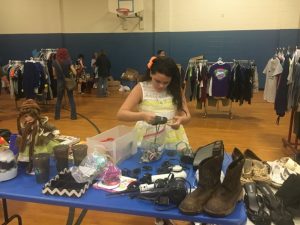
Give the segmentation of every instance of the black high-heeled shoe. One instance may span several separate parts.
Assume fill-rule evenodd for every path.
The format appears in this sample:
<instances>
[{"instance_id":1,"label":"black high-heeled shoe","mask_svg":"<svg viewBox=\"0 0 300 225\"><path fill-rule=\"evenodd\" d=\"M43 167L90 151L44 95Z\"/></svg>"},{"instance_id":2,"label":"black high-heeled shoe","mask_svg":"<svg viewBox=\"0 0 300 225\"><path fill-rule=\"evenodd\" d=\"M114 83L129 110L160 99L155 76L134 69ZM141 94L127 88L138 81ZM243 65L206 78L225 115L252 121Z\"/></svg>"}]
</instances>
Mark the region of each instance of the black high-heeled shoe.
<instances>
[{"instance_id":1,"label":"black high-heeled shoe","mask_svg":"<svg viewBox=\"0 0 300 225\"><path fill-rule=\"evenodd\" d=\"M247 210L247 215L250 220L256 225L271 225L271 220L270 216L265 210L265 205L261 196L257 194L257 190L256 185L254 182L250 182L244 184L245 195L244 200Z\"/></svg>"},{"instance_id":2,"label":"black high-heeled shoe","mask_svg":"<svg viewBox=\"0 0 300 225\"><path fill-rule=\"evenodd\" d=\"M293 216L286 209L282 201L277 198L268 184L264 182L257 182L256 185L259 190L262 194L265 201L266 205L270 212L270 216L275 225L294 225L293 218Z\"/></svg>"},{"instance_id":3,"label":"black high-heeled shoe","mask_svg":"<svg viewBox=\"0 0 300 225\"><path fill-rule=\"evenodd\" d=\"M263 160L259 158L252 150L248 149L247 148L244 152L245 159L246 158L254 159L260 161L261 161Z\"/></svg>"}]
</instances>

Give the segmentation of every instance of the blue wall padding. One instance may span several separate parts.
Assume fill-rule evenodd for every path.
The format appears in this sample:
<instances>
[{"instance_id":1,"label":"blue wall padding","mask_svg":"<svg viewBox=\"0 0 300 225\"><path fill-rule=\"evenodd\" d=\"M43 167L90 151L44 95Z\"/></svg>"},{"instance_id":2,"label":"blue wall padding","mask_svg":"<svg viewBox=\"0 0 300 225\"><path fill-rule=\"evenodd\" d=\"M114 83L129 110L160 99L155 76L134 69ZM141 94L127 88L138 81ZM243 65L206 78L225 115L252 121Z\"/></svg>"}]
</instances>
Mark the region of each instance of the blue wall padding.
<instances>
[{"instance_id":1,"label":"blue wall padding","mask_svg":"<svg viewBox=\"0 0 300 225\"><path fill-rule=\"evenodd\" d=\"M260 88L264 87L265 76L261 73L269 58L273 56L277 47L285 47L289 46L294 47L300 44L300 29L292 29L290 30L256 30L234 31L181 32L136 33L88 33L80 34L76 33L72 34L16 34L0 35L0 58L3 65L10 59L18 59L22 60L30 58L33 49L65 47L69 49L73 59L80 53L85 55L86 66L90 67L90 60L93 53L102 49L106 51L112 63L112 75L118 79L126 68L133 68L137 70L141 73L145 72L147 62L152 55L159 49L165 49L168 55L172 57L185 68L190 57L203 54L210 61L216 61L218 57L222 57L224 61L231 61L234 59L254 59L258 67L259 74Z\"/></svg>"}]
</instances>

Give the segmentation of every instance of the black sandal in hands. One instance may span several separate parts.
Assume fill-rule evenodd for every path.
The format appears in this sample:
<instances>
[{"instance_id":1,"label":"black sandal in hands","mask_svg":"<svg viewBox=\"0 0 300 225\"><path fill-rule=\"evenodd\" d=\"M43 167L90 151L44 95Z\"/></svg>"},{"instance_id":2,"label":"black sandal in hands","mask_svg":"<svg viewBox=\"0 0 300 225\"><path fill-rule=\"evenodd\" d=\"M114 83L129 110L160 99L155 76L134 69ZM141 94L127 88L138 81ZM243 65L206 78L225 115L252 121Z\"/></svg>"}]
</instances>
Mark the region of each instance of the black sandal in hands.
<instances>
[{"instance_id":1,"label":"black sandal in hands","mask_svg":"<svg viewBox=\"0 0 300 225\"><path fill-rule=\"evenodd\" d=\"M265 201L266 205L270 212L271 219L274 223L276 225L294 225L293 218L293 216L286 209L283 204L283 202L276 198L276 197L268 184L264 182L257 182L256 186L262 194Z\"/></svg>"},{"instance_id":2,"label":"black sandal in hands","mask_svg":"<svg viewBox=\"0 0 300 225\"><path fill-rule=\"evenodd\" d=\"M269 215L264 209L265 205L264 206L263 200L261 196L257 194L257 190L256 185L253 181L248 183L244 184L245 194L244 200L247 208L247 215L250 220L256 225L271 225L271 219Z\"/></svg>"}]
</instances>

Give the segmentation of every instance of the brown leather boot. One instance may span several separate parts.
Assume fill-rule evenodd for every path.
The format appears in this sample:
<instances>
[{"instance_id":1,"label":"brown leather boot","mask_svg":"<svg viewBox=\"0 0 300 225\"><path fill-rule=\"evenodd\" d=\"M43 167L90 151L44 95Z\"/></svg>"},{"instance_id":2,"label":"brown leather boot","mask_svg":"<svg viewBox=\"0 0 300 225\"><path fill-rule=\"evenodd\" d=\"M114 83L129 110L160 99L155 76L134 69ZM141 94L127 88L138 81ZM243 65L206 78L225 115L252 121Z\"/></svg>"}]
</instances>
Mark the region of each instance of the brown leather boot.
<instances>
[{"instance_id":1,"label":"brown leather boot","mask_svg":"<svg viewBox=\"0 0 300 225\"><path fill-rule=\"evenodd\" d=\"M193 215L201 213L203 210L203 206L206 202L211 196L214 191L220 184L220 177L223 159L223 155L216 155L218 156L213 156L204 160L200 163L198 167L199 171L199 183L197 189L187 195L183 201L179 204L179 210L184 214Z\"/></svg>"},{"instance_id":2,"label":"brown leather boot","mask_svg":"<svg viewBox=\"0 0 300 225\"><path fill-rule=\"evenodd\" d=\"M210 199L206 203L203 207L205 212L211 215L216 216L225 216L230 214L235 208L237 201L242 199L243 194L242 190L242 186L240 180L241 175L245 159L240 151L236 149L234 153L235 153L233 157L234 159L227 169L225 177L222 184L217 188Z\"/></svg>"}]
</instances>

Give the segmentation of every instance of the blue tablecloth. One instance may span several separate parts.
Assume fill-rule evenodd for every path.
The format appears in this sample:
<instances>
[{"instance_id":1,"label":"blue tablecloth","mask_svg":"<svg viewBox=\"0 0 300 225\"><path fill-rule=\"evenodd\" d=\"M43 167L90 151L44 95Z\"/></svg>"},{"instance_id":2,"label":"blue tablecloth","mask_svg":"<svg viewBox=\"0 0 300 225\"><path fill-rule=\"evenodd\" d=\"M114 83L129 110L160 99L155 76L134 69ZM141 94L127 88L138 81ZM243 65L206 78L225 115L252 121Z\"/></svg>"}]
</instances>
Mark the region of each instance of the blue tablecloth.
<instances>
[{"instance_id":1,"label":"blue tablecloth","mask_svg":"<svg viewBox=\"0 0 300 225\"><path fill-rule=\"evenodd\" d=\"M201 214L196 216L190 216L181 214L177 208L165 211L157 211L152 202L135 199L131 199L127 196L118 196L108 197L105 191L93 189L92 186L81 198L74 198L45 195L41 192L43 185L41 184L37 184L34 176L28 175L25 172L24 168L19 168L18 175L17 177L11 180L0 183L0 198L12 199L22 201L41 203L53 205L57 205L78 208L97 210L112 212L154 217L165 218L189 221L227 225L237 224L235 225L245 224L247 219L243 202L238 203L233 213L225 217L211 217L205 214ZM141 153L139 152L126 160L120 163L119 167L122 168L132 169L142 167L144 164L139 163ZM167 159L174 163L178 162L178 157L170 157L165 154L160 160L154 163L146 164L150 166L154 169ZM224 158L223 167L225 171L231 160L231 157L226 154ZM194 183L194 173L191 168L187 170L189 179L191 183ZM55 175L56 171L53 161L51 164L51 176ZM141 177L144 172L142 171Z\"/></svg>"}]
</instances>

